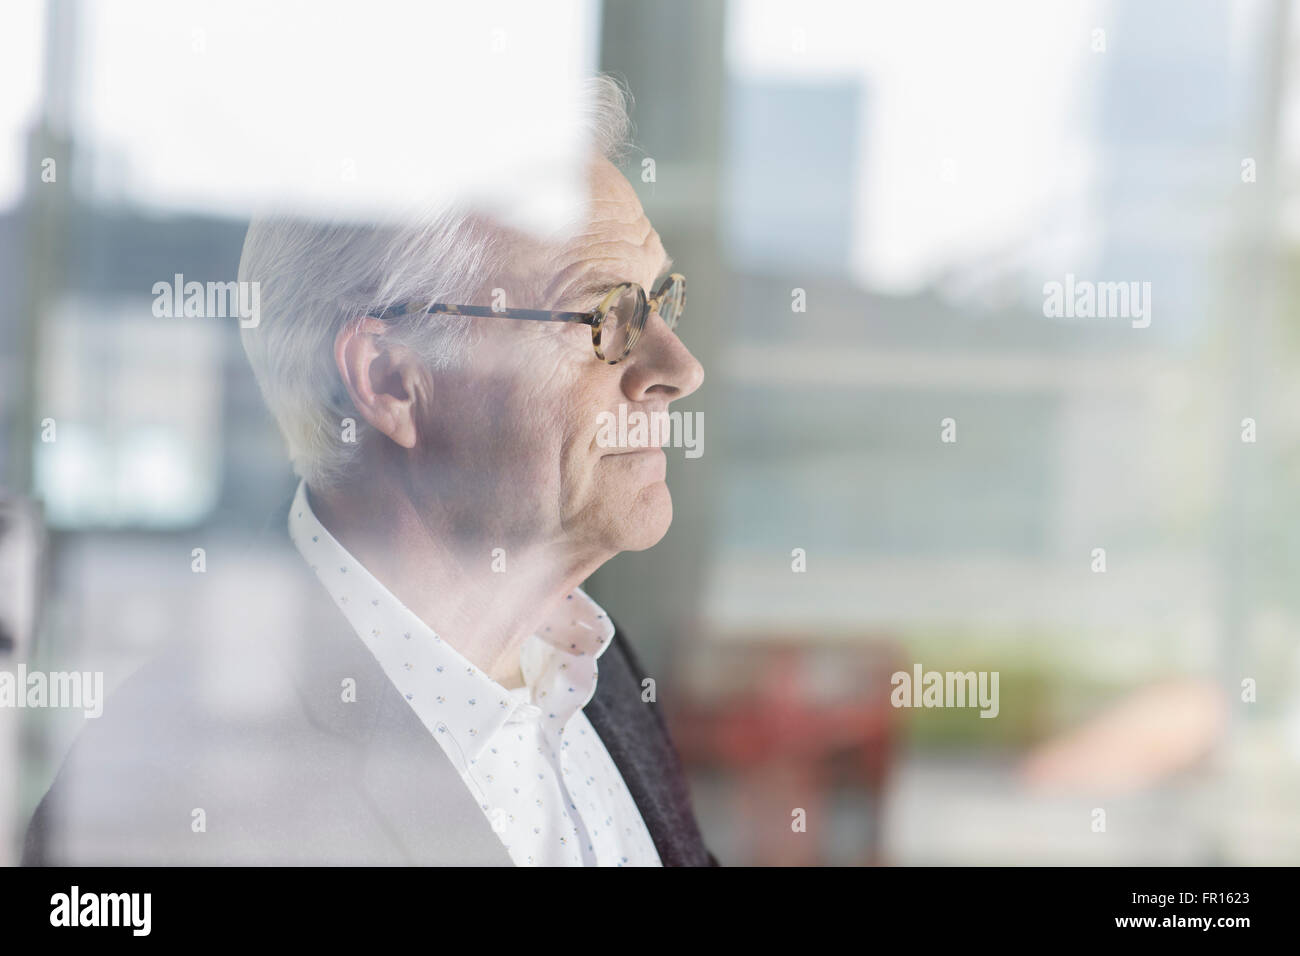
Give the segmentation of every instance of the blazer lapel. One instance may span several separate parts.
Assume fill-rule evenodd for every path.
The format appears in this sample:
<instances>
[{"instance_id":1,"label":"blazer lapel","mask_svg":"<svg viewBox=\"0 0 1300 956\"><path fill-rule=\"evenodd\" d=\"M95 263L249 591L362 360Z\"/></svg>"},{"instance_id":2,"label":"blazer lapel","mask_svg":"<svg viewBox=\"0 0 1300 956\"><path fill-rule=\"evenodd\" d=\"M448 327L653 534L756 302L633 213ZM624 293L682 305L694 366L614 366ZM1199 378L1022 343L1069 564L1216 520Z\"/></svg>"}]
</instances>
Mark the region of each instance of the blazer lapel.
<instances>
[{"instance_id":1,"label":"blazer lapel","mask_svg":"<svg viewBox=\"0 0 1300 956\"><path fill-rule=\"evenodd\" d=\"M600 659L597 692L584 711L616 765L648 828L664 866L708 866L717 864L704 843L692 810L684 773L656 703L641 701L643 672L622 632L616 628L614 642Z\"/></svg>"}]
</instances>

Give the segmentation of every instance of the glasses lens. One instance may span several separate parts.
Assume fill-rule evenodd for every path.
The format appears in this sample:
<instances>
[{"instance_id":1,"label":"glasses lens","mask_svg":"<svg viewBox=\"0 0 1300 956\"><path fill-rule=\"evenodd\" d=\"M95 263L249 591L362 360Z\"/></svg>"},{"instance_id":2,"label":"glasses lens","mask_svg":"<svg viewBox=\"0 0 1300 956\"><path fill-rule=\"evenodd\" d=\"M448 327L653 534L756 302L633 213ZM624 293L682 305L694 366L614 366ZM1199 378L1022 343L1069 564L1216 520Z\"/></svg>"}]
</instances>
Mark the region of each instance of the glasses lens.
<instances>
[{"instance_id":1,"label":"glasses lens","mask_svg":"<svg viewBox=\"0 0 1300 956\"><path fill-rule=\"evenodd\" d=\"M673 275L664 279L660 286L657 294L659 298L658 311L669 329L675 329L681 317L685 303L685 282L681 276Z\"/></svg>"},{"instance_id":2,"label":"glasses lens","mask_svg":"<svg viewBox=\"0 0 1300 956\"><path fill-rule=\"evenodd\" d=\"M644 326L646 301L643 290L638 286L625 285L616 290L611 304L604 316L600 329L598 348L601 358L612 364L627 356Z\"/></svg>"}]
</instances>

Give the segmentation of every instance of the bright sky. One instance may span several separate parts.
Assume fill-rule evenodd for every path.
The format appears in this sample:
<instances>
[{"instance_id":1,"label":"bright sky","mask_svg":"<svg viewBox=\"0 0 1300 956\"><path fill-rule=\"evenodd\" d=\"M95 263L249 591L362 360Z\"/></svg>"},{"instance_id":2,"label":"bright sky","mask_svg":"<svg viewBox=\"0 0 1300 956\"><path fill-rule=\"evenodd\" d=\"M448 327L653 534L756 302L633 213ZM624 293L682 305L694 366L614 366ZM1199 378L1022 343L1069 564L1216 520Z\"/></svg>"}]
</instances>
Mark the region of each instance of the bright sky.
<instances>
[{"instance_id":1,"label":"bright sky","mask_svg":"<svg viewBox=\"0 0 1300 956\"><path fill-rule=\"evenodd\" d=\"M268 199L329 213L361 213L454 196L483 199L520 225L546 227L577 191L581 142L566 105L575 101L579 79L594 70L599 7L595 0L400 3L395 0L321 3L244 0L136 0L129 4L83 4L77 61L81 66L73 121L79 138L92 145L98 158L98 189L150 207L210 210L233 216ZM15 198L22 173L13 137L33 108L43 37L43 4L29 0L6 8L0 79L7 85L0 122L7 151L0 169L0 201Z\"/></svg>"},{"instance_id":2,"label":"bright sky","mask_svg":"<svg viewBox=\"0 0 1300 956\"><path fill-rule=\"evenodd\" d=\"M83 4L76 129L97 151L98 195L119 195L146 206L210 210L233 216L271 197L325 212L364 212L452 194L477 196L523 225L546 226L573 195L579 143L560 107L596 62L599 0L461 2L194 0L136 0L129 4ZM801 82L848 77L862 84L862 164L854 196L854 270L863 283L902 291L922 285L947 264L1032 257L1042 272L1056 272L1054 261L1086 262L1096 224L1089 203L1094 160L1089 120L1103 59L1089 49L1094 28L1107 29L1110 44L1121 43L1108 3L1008 0L979 4L927 0L871 4L829 0L733 0L728 6L727 65L736 74ZM0 44L0 208L17 200L25 169L22 133L34 112L40 82L44 5L40 0L7 0ZM1238 19L1258 5L1243 1L1232 8Z\"/></svg>"},{"instance_id":3,"label":"bright sky","mask_svg":"<svg viewBox=\"0 0 1300 956\"><path fill-rule=\"evenodd\" d=\"M22 192L23 166L26 146L23 132L34 118L40 87L43 4L34 0L14 0L6 4L0 18L0 88L5 92L0 98L0 209L8 208L17 202Z\"/></svg>"},{"instance_id":4,"label":"bright sky","mask_svg":"<svg viewBox=\"0 0 1300 956\"><path fill-rule=\"evenodd\" d=\"M880 288L909 288L923 283L933 268L1012 243L1050 216L1070 216L1069 199L1086 185L1090 153L1089 130L1080 122L1081 84L1088 81L1091 29L1108 25L1096 16L1097 3L1002 0L992 4L923 2L854 4L824 0L746 0L730 7L727 57L734 73L802 81L848 78L862 83L861 141L864 161L856 194L855 270L863 281Z\"/></svg>"}]
</instances>

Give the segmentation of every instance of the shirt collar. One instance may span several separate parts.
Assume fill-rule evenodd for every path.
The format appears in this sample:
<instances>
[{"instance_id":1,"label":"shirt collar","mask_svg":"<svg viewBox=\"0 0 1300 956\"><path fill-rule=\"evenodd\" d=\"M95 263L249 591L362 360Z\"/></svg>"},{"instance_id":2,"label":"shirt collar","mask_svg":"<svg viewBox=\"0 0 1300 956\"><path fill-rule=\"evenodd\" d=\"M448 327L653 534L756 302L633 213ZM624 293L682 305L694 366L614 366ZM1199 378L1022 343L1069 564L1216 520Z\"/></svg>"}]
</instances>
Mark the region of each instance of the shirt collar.
<instances>
[{"instance_id":1,"label":"shirt collar","mask_svg":"<svg viewBox=\"0 0 1300 956\"><path fill-rule=\"evenodd\" d=\"M521 670L526 686L511 692L474 665L398 599L340 544L312 512L305 483L300 482L289 513L289 536L358 635L431 733L449 735L468 763L474 760L507 723L536 719L549 732L560 736L570 719L594 697L598 675L597 660L611 644L615 629L606 612L579 587L558 602L521 649Z\"/></svg>"}]
</instances>

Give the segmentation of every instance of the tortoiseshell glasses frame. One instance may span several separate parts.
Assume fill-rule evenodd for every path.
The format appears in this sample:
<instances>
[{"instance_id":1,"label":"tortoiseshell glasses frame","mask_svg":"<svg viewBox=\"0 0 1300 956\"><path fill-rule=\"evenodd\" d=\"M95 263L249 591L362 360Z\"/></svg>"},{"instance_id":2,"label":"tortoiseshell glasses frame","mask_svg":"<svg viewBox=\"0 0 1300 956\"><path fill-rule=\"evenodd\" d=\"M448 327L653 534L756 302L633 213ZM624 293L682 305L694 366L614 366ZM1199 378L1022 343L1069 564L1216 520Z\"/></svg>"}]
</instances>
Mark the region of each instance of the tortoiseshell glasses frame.
<instances>
[{"instance_id":1,"label":"tortoiseshell glasses frame","mask_svg":"<svg viewBox=\"0 0 1300 956\"><path fill-rule=\"evenodd\" d=\"M634 346L651 314L657 311L671 330L676 328L685 306L685 277L674 272L663 279L650 297L638 283L621 283L607 292L593 312L578 312L504 308L438 303L427 306L409 303L389 307L371 317L388 319L420 314L440 314L525 320L580 323L591 326L593 345L597 358L611 365L623 360Z\"/></svg>"}]
</instances>

